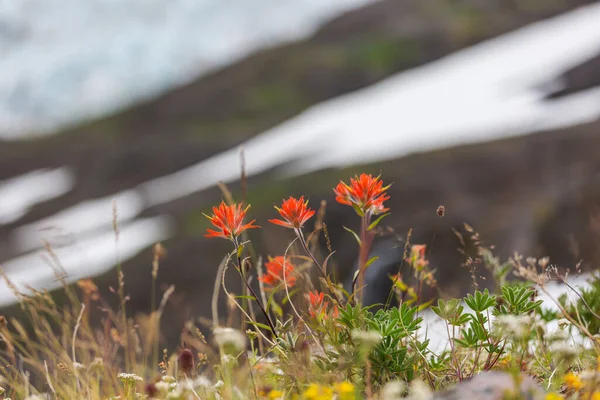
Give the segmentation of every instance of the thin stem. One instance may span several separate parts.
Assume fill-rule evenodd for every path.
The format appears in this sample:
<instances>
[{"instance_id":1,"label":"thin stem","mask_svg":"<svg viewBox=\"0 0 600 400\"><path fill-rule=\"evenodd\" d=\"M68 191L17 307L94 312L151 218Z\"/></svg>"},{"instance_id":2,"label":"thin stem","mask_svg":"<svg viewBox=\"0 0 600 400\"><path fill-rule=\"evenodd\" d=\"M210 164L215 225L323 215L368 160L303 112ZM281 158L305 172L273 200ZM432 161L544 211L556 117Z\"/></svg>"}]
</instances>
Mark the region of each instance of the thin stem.
<instances>
[{"instance_id":1,"label":"thin stem","mask_svg":"<svg viewBox=\"0 0 600 400\"><path fill-rule=\"evenodd\" d=\"M368 227L370 224L371 215L368 211L361 219L361 224L360 239L361 241L359 255L359 268L357 276L353 283L353 293L358 289L359 293L355 296L358 300L359 305L363 301L364 276L371 246L374 235L368 231Z\"/></svg>"},{"instance_id":2,"label":"thin stem","mask_svg":"<svg viewBox=\"0 0 600 400\"><path fill-rule=\"evenodd\" d=\"M239 253L239 245L236 237L233 241L235 248L237 263L238 263L237 268L242 278L243 283L245 288L249 291L256 301L265 317L274 337L278 337L275 328L275 327L268 313L261 302L253 289L249 283L245 273L242 268L242 264L241 259Z\"/></svg>"},{"instance_id":3,"label":"thin stem","mask_svg":"<svg viewBox=\"0 0 600 400\"><path fill-rule=\"evenodd\" d=\"M307 244L302 231L299 229L294 229L303 249L305 252L321 272L328 286L328 288L337 303L341 306L341 301L338 297L338 295L330 281L325 270L324 269L310 250Z\"/></svg>"}]
</instances>

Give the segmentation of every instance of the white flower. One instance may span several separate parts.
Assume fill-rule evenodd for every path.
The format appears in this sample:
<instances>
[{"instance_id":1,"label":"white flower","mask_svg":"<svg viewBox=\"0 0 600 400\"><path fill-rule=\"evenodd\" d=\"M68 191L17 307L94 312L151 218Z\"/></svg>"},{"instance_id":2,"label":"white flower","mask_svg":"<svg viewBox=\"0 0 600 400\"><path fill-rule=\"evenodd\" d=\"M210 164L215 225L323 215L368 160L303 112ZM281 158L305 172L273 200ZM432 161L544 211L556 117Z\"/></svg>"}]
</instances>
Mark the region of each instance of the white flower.
<instances>
[{"instance_id":1,"label":"white flower","mask_svg":"<svg viewBox=\"0 0 600 400\"><path fill-rule=\"evenodd\" d=\"M162 381L160 381L155 383L155 386L158 391L165 392L169 390L170 384L166 382Z\"/></svg>"},{"instance_id":2,"label":"white flower","mask_svg":"<svg viewBox=\"0 0 600 400\"><path fill-rule=\"evenodd\" d=\"M424 382L420 380L415 380L411 385L410 396L409 394L408 399L413 400L429 400L433 398L432 393L428 386Z\"/></svg>"},{"instance_id":3,"label":"white flower","mask_svg":"<svg viewBox=\"0 0 600 400\"><path fill-rule=\"evenodd\" d=\"M180 399L183 394L182 389L179 387L176 388L176 389L172 391L167 395L166 399Z\"/></svg>"},{"instance_id":4,"label":"white flower","mask_svg":"<svg viewBox=\"0 0 600 400\"><path fill-rule=\"evenodd\" d=\"M99 357L96 357L92 362L90 365L90 368L98 367L102 367L103 365L103 359Z\"/></svg>"},{"instance_id":5,"label":"white flower","mask_svg":"<svg viewBox=\"0 0 600 400\"><path fill-rule=\"evenodd\" d=\"M199 375L194 381L194 383L195 387L199 387L210 388L212 385L211 381L206 377L202 375Z\"/></svg>"},{"instance_id":6,"label":"white flower","mask_svg":"<svg viewBox=\"0 0 600 400\"><path fill-rule=\"evenodd\" d=\"M351 333L351 337L355 340L360 344L369 349L374 347L381 342L382 338L381 334L377 332L373 331L353 330Z\"/></svg>"},{"instance_id":7,"label":"white flower","mask_svg":"<svg viewBox=\"0 0 600 400\"><path fill-rule=\"evenodd\" d=\"M221 359L222 364L228 365L226 364L234 363L236 360L236 358L228 354L226 354L222 356Z\"/></svg>"},{"instance_id":8,"label":"white flower","mask_svg":"<svg viewBox=\"0 0 600 400\"><path fill-rule=\"evenodd\" d=\"M494 322L494 326L500 334L506 334L510 336L515 338L522 339L526 338L530 333L532 322L531 318L526 315L500 315Z\"/></svg>"},{"instance_id":9,"label":"white flower","mask_svg":"<svg viewBox=\"0 0 600 400\"><path fill-rule=\"evenodd\" d=\"M130 384L134 384L136 382L141 382L144 380L140 377L135 374L131 373L119 373L117 377L124 383Z\"/></svg>"},{"instance_id":10,"label":"white flower","mask_svg":"<svg viewBox=\"0 0 600 400\"><path fill-rule=\"evenodd\" d=\"M220 388L224 386L224 382L221 380L217 381L213 386L213 390L214 388L215 390Z\"/></svg>"},{"instance_id":11,"label":"white flower","mask_svg":"<svg viewBox=\"0 0 600 400\"><path fill-rule=\"evenodd\" d=\"M223 328L219 327L214 330L214 339L217 345L221 347L229 347L233 348L237 352L243 351L246 347L246 337L243 333L238 330L231 328L227 327Z\"/></svg>"},{"instance_id":12,"label":"white flower","mask_svg":"<svg viewBox=\"0 0 600 400\"><path fill-rule=\"evenodd\" d=\"M402 398L404 393L406 389L406 384L402 381L389 381L383 388L380 396L381 400L397 400Z\"/></svg>"},{"instance_id":13,"label":"white flower","mask_svg":"<svg viewBox=\"0 0 600 400\"><path fill-rule=\"evenodd\" d=\"M582 381L589 382L593 382L600 381L600 371L586 370L581 372L579 376Z\"/></svg>"},{"instance_id":14,"label":"white flower","mask_svg":"<svg viewBox=\"0 0 600 400\"><path fill-rule=\"evenodd\" d=\"M571 325L570 321L565 318L562 318L558 320L558 325L560 329L564 329Z\"/></svg>"},{"instance_id":15,"label":"white flower","mask_svg":"<svg viewBox=\"0 0 600 400\"><path fill-rule=\"evenodd\" d=\"M563 330L553 332L550 336L549 334L548 340L551 342L563 342L569 340L569 333Z\"/></svg>"},{"instance_id":16,"label":"white flower","mask_svg":"<svg viewBox=\"0 0 600 400\"><path fill-rule=\"evenodd\" d=\"M577 355L577 350L573 344L570 344L564 341L556 341L549 346L550 353L558 359L571 359Z\"/></svg>"},{"instance_id":17,"label":"white flower","mask_svg":"<svg viewBox=\"0 0 600 400\"><path fill-rule=\"evenodd\" d=\"M176 380L173 376L169 375L165 375L160 379L164 382L171 383L176 381Z\"/></svg>"},{"instance_id":18,"label":"white flower","mask_svg":"<svg viewBox=\"0 0 600 400\"><path fill-rule=\"evenodd\" d=\"M86 367L82 364L78 362L74 362L73 365L74 370L81 370L85 368Z\"/></svg>"}]
</instances>

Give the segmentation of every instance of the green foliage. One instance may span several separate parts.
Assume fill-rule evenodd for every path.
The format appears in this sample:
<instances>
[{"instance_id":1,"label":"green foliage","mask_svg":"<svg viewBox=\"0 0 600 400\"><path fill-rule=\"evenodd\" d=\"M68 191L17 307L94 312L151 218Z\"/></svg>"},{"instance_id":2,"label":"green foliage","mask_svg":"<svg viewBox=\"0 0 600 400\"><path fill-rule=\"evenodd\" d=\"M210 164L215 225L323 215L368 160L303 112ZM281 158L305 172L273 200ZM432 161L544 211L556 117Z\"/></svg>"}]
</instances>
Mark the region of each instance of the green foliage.
<instances>
[{"instance_id":1,"label":"green foliage","mask_svg":"<svg viewBox=\"0 0 600 400\"><path fill-rule=\"evenodd\" d=\"M536 309L542 304L543 300L532 300L535 296L535 291L526 287L518 286L503 286L501 289L503 303L494 311L494 315L519 315L527 313Z\"/></svg>"},{"instance_id":2,"label":"green foliage","mask_svg":"<svg viewBox=\"0 0 600 400\"><path fill-rule=\"evenodd\" d=\"M575 304L567 304L566 295L564 295L559 298L559 302L565 307L569 315L575 319L580 318L584 326L589 330L591 334L600 334L600 274L599 274L589 281L590 287L581 289L580 296Z\"/></svg>"}]
</instances>

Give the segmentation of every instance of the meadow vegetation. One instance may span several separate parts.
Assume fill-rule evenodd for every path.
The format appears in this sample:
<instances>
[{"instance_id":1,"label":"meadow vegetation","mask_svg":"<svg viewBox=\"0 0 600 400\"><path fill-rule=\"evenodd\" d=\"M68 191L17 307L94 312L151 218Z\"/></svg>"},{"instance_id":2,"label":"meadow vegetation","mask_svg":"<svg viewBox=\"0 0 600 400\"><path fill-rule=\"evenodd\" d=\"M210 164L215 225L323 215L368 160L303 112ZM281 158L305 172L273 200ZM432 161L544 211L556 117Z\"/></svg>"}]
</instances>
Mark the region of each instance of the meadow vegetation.
<instances>
[{"instance_id":1,"label":"meadow vegetation","mask_svg":"<svg viewBox=\"0 0 600 400\"><path fill-rule=\"evenodd\" d=\"M461 299L448 299L441 290L427 256L428 246L405 240L404 268L389 278L392 289L385 304L364 305L365 271L375 262L369 251L388 214L386 187L380 177L364 173L334 187L337 202L354 209L361 225L359 231L345 230L356 239L360 264L349 289L335 281L329 264L336 255L332 248L325 258L315 253L316 238L329 239L324 221L325 204L314 210L306 199L290 197L277 207L270 222L292 232L294 239L280 254L264 257L255 253L248 233L261 227L247 217L251 205L236 201L225 190L224 200L207 215L212 226L205 236L231 241L231 252L224 255L215 278L211 321L194 319L182 327L181 348L171 352L161 343L160 321L174 288L158 293L154 284L151 314L130 315L124 272L118 267L119 285L112 291L120 306L112 308L90 278L70 287L51 248L47 248L58 279L63 282L67 300L59 304L47 291L21 292L3 272L4 279L21 304L22 318L0 318L0 399L358 399L424 399L487 371L507 371L514 379L516 388L526 374L539 383L547 400L570 399L600 400L600 276L593 277L588 288L578 292L548 259L527 258L517 255L503 263L494 256L493 249L479 243L476 259L465 260L473 276L473 291ZM441 348L433 344L424 325L424 313L433 313L444 322L447 344ZM147 270L155 282L166 251L159 243L153 247L153 262ZM496 291L479 290L477 268L487 269L494 278ZM550 281L563 282L572 295L554 299L546 287ZM227 272L237 274L242 283L242 293L231 293L223 282ZM229 315L219 315L219 301L224 298L229 306ZM424 290L438 292L437 301L424 301ZM538 292L549 296L547 303L537 298ZM506 398L521 398L507 389ZM442 205L436 212L443 219L445 211ZM308 230L308 221L315 222L313 231ZM476 241L478 234L468 229Z\"/></svg>"}]
</instances>

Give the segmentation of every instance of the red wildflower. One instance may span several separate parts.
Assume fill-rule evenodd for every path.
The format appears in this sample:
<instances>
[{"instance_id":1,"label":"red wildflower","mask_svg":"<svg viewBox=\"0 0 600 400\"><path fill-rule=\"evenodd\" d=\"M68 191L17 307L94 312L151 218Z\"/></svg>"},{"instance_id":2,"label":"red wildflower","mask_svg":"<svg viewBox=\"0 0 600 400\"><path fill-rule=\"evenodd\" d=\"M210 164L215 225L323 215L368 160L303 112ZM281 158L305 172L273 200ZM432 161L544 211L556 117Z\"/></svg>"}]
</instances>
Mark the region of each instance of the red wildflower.
<instances>
[{"instance_id":1,"label":"red wildflower","mask_svg":"<svg viewBox=\"0 0 600 400\"><path fill-rule=\"evenodd\" d=\"M313 291L309 293L308 297L309 303L309 315L314 318L318 316L322 318L326 319L328 315L327 309L330 303L326 300L325 301L324 292ZM331 314L334 318L338 318L339 312L337 306L334 306L332 310L331 309Z\"/></svg>"},{"instance_id":2,"label":"red wildflower","mask_svg":"<svg viewBox=\"0 0 600 400\"><path fill-rule=\"evenodd\" d=\"M238 236L246 229L258 228L260 227L252 224L256 221L254 220L247 224L243 224L243 220L247 211L250 207L250 204L243 210L241 204L237 204L227 205L222 201L218 207L213 207L213 216L205 215L218 230L207 229L206 237L220 237L226 239L234 240Z\"/></svg>"},{"instance_id":3,"label":"red wildflower","mask_svg":"<svg viewBox=\"0 0 600 400\"><path fill-rule=\"evenodd\" d=\"M294 271L294 266L289 259L282 256L278 256L274 258L270 258L269 262L265 263L265 266L267 273L259 279L264 283L274 287L280 283L287 283L287 286L291 288L296 284L296 277L293 275ZM284 270L284 263L285 265L285 273Z\"/></svg>"},{"instance_id":4,"label":"red wildflower","mask_svg":"<svg viewBox=\"0 0 600 400\"><path fill-rule=\"evenodd\" d=\"M297 229L301 228L307 220L311 218L315 213L315 211L308 207L308 201L304 201L304 196L302 196L298 199L289 196L289 199L283 201L281 208L274 206L284 220L274 219L270 219L269 222L286 227Z\"/></svg>"},{"instance_id":5,"label":"red wildflower","mask_svg":"<svg viewBox=\"0 0 600 400\"><path fill-rule=\"evenodd\" d=\"M427 266L429 262L425 257L426 249L426 245L413 245L411 248L410 257L406 261L410 263L415 269L420 270Z\"/></svg>"},{"instance_id":6,"label":"red wildflower","mask_svg":"<svg viewBox=\"0 0 600 400\"><path fill-rule=\"evenodd\" d=\"M342 181L338 184L334 190L336 195L336 199L339 203L353 206L362 213L362 215L369 213L372 214L380 214L389 210L382 203L390 198L385 193L389 186L383 187L383 183L378 177L374 177L370 174L362 174L350 179L350 186Z\"/></svg>"}]
</instances>

